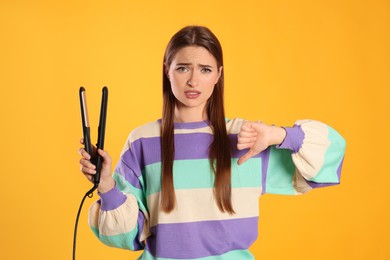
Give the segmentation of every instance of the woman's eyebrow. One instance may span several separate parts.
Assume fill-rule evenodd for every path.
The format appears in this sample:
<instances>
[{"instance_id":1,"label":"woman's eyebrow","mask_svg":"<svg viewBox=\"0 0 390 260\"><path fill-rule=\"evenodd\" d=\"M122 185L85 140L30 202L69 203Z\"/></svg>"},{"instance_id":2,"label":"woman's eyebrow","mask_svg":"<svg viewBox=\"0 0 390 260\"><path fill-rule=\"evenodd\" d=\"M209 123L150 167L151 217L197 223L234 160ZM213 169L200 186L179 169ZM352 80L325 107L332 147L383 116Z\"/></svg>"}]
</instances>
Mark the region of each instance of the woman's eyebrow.
<instances>
[{"instance_id":1,"label":"woman's eyebrow","mask_svg":"<svg viewBox=\"0 0 390 260\"><path fill-rule=\"evenodd\" d=\"M207 65L199 64L198 66L202 67L203 68L213 68L213 66L211 65Z\"/></svg>"},{"instance_id":2,"label":"woman's eyebrow","mask_svg":"<svg viewBox=\"0 0 390 260\"><path fill-rule=\"evenodd\" d=\"M181 63L177 63L176 66L193 66L193 64L191 63L183 62L179 62ZM213 66L212 65L204 64L198 64L196 65L202 68L213 68Z\"/></svg>"},{"instance_id":3,"label":"woman's eyebrow","mask_svg":"<svg viewBox=\"0 0 390 260\"><path fill-rule=\"evenodd\" d=\"M192 65L192 63L177 63L176 66L188 66Z\"/></svg>"}]
</instances>

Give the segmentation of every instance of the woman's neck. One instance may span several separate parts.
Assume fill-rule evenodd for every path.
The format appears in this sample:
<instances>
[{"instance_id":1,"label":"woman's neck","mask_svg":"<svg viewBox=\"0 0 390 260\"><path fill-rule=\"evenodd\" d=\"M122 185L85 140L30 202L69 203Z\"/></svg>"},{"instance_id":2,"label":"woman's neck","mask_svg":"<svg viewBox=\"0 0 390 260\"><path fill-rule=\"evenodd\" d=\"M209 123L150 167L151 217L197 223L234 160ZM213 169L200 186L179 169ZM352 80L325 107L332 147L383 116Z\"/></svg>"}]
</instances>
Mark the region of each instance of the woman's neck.
<instances>
[{"instance_id":1,"label":"woman's neck","mask_svg":"<svg viewBox=\"0 0 390 260\"><path fill-rule=\"evenodd\" d=\"M205 121L208 120L207 111L203 108L195 108L183 107L179 108L176 105L175 110L175 116L174 121L176 122L180 122L184 123L193 122Z\"/></svg>"}]
</instances>

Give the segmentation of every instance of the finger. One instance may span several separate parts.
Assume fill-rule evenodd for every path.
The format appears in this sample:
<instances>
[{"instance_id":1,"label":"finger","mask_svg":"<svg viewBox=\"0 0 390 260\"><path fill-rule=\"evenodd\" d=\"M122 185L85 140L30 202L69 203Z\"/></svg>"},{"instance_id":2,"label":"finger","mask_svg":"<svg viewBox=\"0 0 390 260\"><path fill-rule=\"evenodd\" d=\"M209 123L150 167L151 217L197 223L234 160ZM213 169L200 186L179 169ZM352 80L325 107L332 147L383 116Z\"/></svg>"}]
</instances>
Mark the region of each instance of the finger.
<instances>
[{"instance_id":1,"label":"finger","mask_svg":"<svg viewBox=\"0 0 390 260\"><path fill-rule=\"evenodd\" d=\"M92 182L94 177L93 176L93 175L88 174L84 174L84 175L88 180Z\"/></svg>"},{"instance_id":2,"label":"finger","mask_svg":"<svg viewBox=\"0 0 390 260\"><path fill-rule=\"evenodd\" d=\"M258 137L249 137L241 138L242 137L238 138L238 143L252 143L256 142L257 138Z\"/></svg>"},{"instance_id":3,"label":"finger","mask_svg":"<svg viewBox=\"0 0 390 260\"><path fill-rule=\"evenodd\" d=\"M86 169L85 173L86 172L91 173L95 173L96 171L96 166L88 160L87 160L83 158L80 159L80 164L83 169Z\"/></svg>"},{"instance_id":4,"label":"finger","mask_svg":"<svg viewBox=\"0 0 390 260\"><path fill-rule=\"evenodd\" d=\"M239 158L238 163L240 165L247 161L249 159L254 156L254 152L251 150L248 151L248 152Z\"/></svg>"},{"instance_id":5,"label":"finger","mask_svg":"<svg viewBox=\"0 0 390 260\"><path fill-rule=\"evenodd\" d=\"M249 132L253 132L255 131L253 127L253 123L251 121L247 121L242 125L241 130L242 131Z\"/></svg>"},{"instance_id":6,"label":"finger","mask_svg":"<svg viewBox=\"0 0 390 260\"><path fill-rule=\"evenodd\" d=\"M84 138L81 138L80 140L80 144L84 145L85 143L84 142ZM93 150L94 152L96 148L94 145L93 145L91 145L91 146Z\"/></svg>"},{"instance_id":7,"label":"finger","mask_svg":"<svg viewBox=\"0 0 390 260\"><path fill-rule=\"evenodd\" d=\"M251 127L253 126L248 127L250 126L242 126L241 131L248 132L248 133L255 132L255 130Z\"/></svg>"},{"instance_id":8,"label":"finger","mask_svg":"<svg viewBox=\"0 0 390 260\"><path fill-rule=\"evenodd\" d=\"M257 132L253 131L253 132L244 131L240 131L238 135L240 137L253 137L257 136Z\"/></svg>"},{"instance_id":9,"label":"finger","mask_svg":"<svg viewBox=\"0 0 390 260\"><path fill-rule=\"evenodd\" d=\"M81 158L80 161L80 165L82 165L82 166L87 168L96 169L96 166L90 161L84 158Z\"/></svg>"},{"instance_id":10,"label":"finger","mask_svg":"<svg viewBox=\"0 0 390 260\"><path fill-rule=\"evenodd\" d=\"M87 175L91 175L92 176L96 174L96 170L82 166L81 164L80 166L80 170L83 174L87 176Z\"/></svg>"},{"instance_id":11,"label":"finger","mask_svg":"<svg viewBox=\"0 0 390 260\"><path fill-rule=\"evenodd\" d=\"M95 174L86 173L82 171L83 175L90 181L93 181L94 175ZM80 169L81 170L83 170L81 166Z\"/></svg>"},{"instance_id":12,"label":"finger","mask_svg":"<svg viewBox=\"0 0 390 260\"><path fill-rule=\"evenodd\" d=\"M253 142L251 143L238 143L237 145L237 149L240 150L248 149L249 147L249 149L253 147L254 143Z\"/></svg>"},{"instance_id":13,"label":"finger","mask_svg":"<svg viewBox=\"0 0 390 260\"><path fill-rule=\"evenodd\" d=\"M248 126L243 125L241 128L241 132L254 133L255 131L255 129L251 126L253 125L246 125Z\"/></svg>"},{"instance_id":14,"label":"finger","mask_svg":"<svg viewBox=\"0 0 390 260\"><path fill-rule=\"evenodd\" d=\"M84 148L80 148L78 151L80 155L84 158L88 160L92 159L91 158L90 154L87 152L86 151Z\"/></svg>"}]
</instances>

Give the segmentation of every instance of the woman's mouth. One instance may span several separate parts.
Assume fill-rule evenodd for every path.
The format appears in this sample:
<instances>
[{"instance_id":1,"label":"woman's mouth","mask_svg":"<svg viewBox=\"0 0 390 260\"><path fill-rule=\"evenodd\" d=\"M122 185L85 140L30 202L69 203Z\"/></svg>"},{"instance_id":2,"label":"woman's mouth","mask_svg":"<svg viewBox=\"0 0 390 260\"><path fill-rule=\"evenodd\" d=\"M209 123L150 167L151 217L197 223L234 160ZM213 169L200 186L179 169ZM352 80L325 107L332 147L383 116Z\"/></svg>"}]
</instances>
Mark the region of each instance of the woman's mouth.
<instances>
[{"instance_id":1,"label":"woman's mouth","mask_svg":"<svg viewBox=\"0 0 390 260\"><path fill-rule=\"evenodd\" d=\"M186 97L186 98L191 99L195 99L199 97L201 93L202 92L191 90L190 91L186 91L184 92Z\"/></svg>"}]
</instances>

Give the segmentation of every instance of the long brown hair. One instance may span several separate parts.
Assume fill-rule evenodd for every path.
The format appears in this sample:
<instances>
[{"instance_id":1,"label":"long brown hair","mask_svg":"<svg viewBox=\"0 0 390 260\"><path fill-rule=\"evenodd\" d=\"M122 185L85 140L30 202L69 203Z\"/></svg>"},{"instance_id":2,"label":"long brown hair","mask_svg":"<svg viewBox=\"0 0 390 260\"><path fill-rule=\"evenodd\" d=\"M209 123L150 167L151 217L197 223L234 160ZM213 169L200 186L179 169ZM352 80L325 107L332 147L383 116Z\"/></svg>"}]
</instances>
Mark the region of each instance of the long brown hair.
<instances>
[{"instance_id":1,"label":"long brown hair","mask_svg":"<svg viewBox=\"0 0 390 260\"><path fill-rule=\"evenodd\" d=\"M167 75L169 67L175 55L181 48L191 46L198 46L203 47L209 51L216 59L218 68L223 67L223 61L222 48L217 38L208 28L200 26L187 26L180 30L173 36L168 44L164 57L163 80L163 107L161 136L162 168L161 209L168 213L174 209L175 205L175 196L173 178L173 164L175 151L174 147L174 114L176 99L172 93L169 79ZM209 152L210 163L215 176L214 195L217 205L222 212L234 213L231 201L231 155L229 138L227 134L224 109L224 77L222 68L220 77L214 88L213 92L206 105L207 114L210 121L214 136Z\"/></svg>"}]
</instances>

